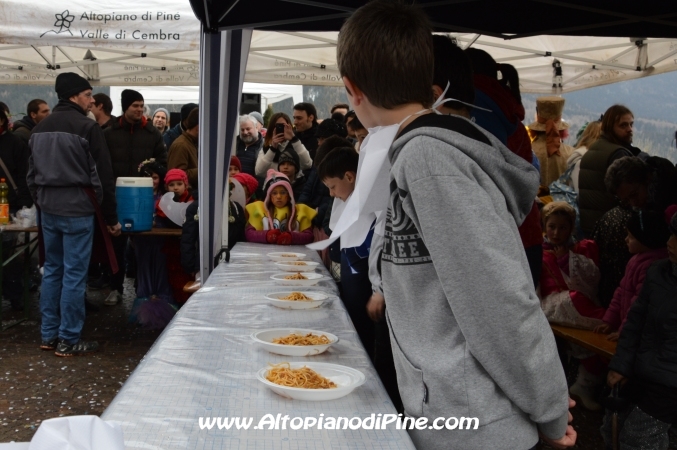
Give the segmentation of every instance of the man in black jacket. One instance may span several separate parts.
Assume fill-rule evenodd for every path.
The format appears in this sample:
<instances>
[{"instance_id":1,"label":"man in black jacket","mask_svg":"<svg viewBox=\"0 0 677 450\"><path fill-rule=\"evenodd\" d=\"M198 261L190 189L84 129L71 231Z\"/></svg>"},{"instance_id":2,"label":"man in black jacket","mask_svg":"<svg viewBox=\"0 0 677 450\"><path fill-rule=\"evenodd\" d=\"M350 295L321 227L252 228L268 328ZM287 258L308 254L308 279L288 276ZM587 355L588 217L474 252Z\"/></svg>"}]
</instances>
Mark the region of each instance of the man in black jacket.
<instances>
[{"instance_id":1,"label":"man in black jacket","mask_svg":"<svg viewBox=\"0 0 677 450\"><path fill-rule=\"evenodd\" d=\"M99 226L105 221L108 234L118 235L121 228L117 218L114 181L107 146L100 126L86 116L93 102L91 88L88 81L74 73L64 73L57 76L55 89L60 99L52 114L34 128L29 144L31 148L27 183L33 199L41 211L41 226L45 253L44 272L40 297L42 350L55 350L57 356L73 356L98 350L98 342L80 340L85 316L84 298L89 261L91 256L96 214L100 214Z\"/></svg>"},{"instance_id":2,"label":"man in black jacket","mask_svg":"<svg viewBox=\"0 0 677 450\"><path fill-rule=\"evenodd\" d=\"M43 99L32 99L27 106L27 115L22 118L21 120L14 122L13 133L20 138L27 144L34 127L50 114L50 107Z\"/></svg>"},{"instance_id":3,"label":"man in black jacket","mask_svg":"<svg viewBox=\"0 0 677 450\"><path fill-rule=\"evenodd\" d=\"M239 118L239 134L236 141L236 155L240 161L242 167L241 171L250 175L256 178L255 170L255 166L258 155L261 150L264 140L262 136L258 131L254 119L249 115L241 115Z\"/></svg>"},{"instance_id":4,"label":"man in black jacket","mask_svg":"<svg viewBox=\"0 0 677 450\"><path fill-rule=\"evenodd\" d=\"M133 177L138 176L138 168L142 161L154 158L157 163L163 166L167 165L167 153L161 133L143 116L144 104L143 96L137 90L124 89L121 95L121 103L123 114L112 126L103 131L110 154L115 180L119 177ZM125 235L113 240L117 260L121 269L110 278L111 293L104 301L105 305L111 306L121 302L125 272L123 263L127 239ZM94 282L90 283L90 288L101 288L106 285L108 274L104 274L103 278Z\"/></svg>"},{"instance_id":5,"label":"man in black jacket","mask_svg":"<svg viewBox=\"0 0 677 450\"><path fill-rule=\"evenodd\" d=\"M318 147L318 143L316 135L318 126L317 119L317 112L315 106L311 103L304 102L294 105L293 119L295 130L295 134L301 141L310 154L312 160L316 159L315 158L316 151Z\"/></svg>"}]
</instances>

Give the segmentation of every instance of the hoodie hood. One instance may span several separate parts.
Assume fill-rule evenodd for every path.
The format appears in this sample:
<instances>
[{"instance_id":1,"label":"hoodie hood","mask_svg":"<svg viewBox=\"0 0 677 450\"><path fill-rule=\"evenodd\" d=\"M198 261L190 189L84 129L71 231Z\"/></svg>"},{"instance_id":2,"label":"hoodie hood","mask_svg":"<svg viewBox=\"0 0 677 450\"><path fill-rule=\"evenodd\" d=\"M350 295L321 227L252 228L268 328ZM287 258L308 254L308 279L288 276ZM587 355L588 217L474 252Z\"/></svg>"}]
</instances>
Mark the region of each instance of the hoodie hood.
<instances>
[{"instance_id":1,"label":"hoodie hood","mask_svg":"<svg viewBox=\"0 0 677 450\"><path fill-rule=\"evenodd\" d=\"M505 197L507 209L519 227L531 210L539 187L540 174L533 166L512 152L494 136L463 117L428 114L417 119L408 125L396 139L389 151L389 158L392 166L404 146L413 139L421 136L436 139L448 145L439 146L449 153L441 156L440 164L449 164L450 159L460 167L466 165L465 157L470 158L493 182Z\"/></svg>"},{"instance_id":2,"label":"hoodie hood","mask_svg":"<svg viewBox=\"0 0 677 450\"><path fill-rule=\"evenodd\" d=\"M13 123L13 130L15 131L20 128L25 128L29 130L29 131L33 129L36 124L29 116L24 116L23 118Z\"/></svg>"}]
</instances>

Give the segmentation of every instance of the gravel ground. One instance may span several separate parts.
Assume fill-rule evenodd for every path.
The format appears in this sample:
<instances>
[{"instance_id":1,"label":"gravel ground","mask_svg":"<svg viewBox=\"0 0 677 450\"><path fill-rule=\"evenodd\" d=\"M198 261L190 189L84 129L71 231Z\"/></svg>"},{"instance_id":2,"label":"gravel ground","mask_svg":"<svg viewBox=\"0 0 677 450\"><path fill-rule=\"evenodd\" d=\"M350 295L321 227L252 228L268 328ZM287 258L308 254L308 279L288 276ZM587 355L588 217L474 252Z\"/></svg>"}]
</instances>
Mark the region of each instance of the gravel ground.
<instances>
[{"instance_id":1,"label":"gravel ground","mask_svg":"<svg viewBox=\"0 0 677 450\"><path fill-rule=\"evenodd\" d=\"M134 298L133 279L125 281L125 291L122 303L112 307L102 305L99 312L88 313L82 338L99 341L101 351L94 354L80 357L64 358L56 357L52 352L40 351L38 292L32 294L31 319L0 333L0 442L29 442L42 420L60 416L91 414L100 415L110 403L127 378L143 358L159 334L128 324L127 320ZM573 424L578 434L577 449L604 449L599 429L603 416L601 412L590 412L576 406L572 412L574 416ZM108 289L99 291L89 291L88 296L93 303L100 304L108 294ZM13 317L22 317L23 313L5 313L3 317L3 325L9 323ZM677 449L677 435L672 432L670 449ZM11 305L5 300L2 304L3 311L8 311Z\"/></svg>"}]
</instances>

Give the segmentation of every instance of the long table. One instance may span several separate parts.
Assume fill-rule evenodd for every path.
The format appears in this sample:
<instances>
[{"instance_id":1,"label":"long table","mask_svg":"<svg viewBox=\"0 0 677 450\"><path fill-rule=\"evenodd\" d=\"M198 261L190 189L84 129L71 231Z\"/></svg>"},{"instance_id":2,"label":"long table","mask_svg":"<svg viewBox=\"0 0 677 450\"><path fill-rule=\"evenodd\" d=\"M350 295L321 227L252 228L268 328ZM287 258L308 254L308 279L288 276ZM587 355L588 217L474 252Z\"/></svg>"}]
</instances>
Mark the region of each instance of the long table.
<instances>
[{"instance_id":1,"label":"long table","mask_svg":"<svg viewBox=\"0 0 677 450\"><path fill-rule=\"evenodd\" d=\"M282 310L267 304L264 294L299 289L277 286L270 276L279 271L265 254L274 251L305 252L307 260L320 261L317 253L300 246L282 247L260 244L238 243L232 251L230 263L222 263L216 268L202 288L189 299L131 375L101 418L121 424L127 449L259 449L263 450L414 449L406 432L389 425L385 430L319 430L315 428L307 430L254 430L253 426L267 414L295 417L368 417L372 414L397 414L369 359L339 298L335 283L321 263L318 270L327 277L316 286L303 289L322 291L334 297L332 302L314 310ZM284 361L309 361L335 363L358 369L366 375L367 382L345 397L334 401L312 402L286 399L274 393L256 379L255 373L268 364ZM337 335L340 341L323 354L311 357L293 357L274 355L257 347L249 335L263 329L289 326L326 331ZM250 430L201 429L198 418L239 417L254 418Z\"/></svg>"},{"instance_id":2,"label":"long table","mask_svg":"<svg viewBox=\"0 0 677 450\"><path fill-rule=\"evenodd\" d=\"M616 349L617 343L606 339L606 334L595 333L591 331L551 324L554 335L581 346L609 360L614 356Z\"/></svg>"}]
</instances>

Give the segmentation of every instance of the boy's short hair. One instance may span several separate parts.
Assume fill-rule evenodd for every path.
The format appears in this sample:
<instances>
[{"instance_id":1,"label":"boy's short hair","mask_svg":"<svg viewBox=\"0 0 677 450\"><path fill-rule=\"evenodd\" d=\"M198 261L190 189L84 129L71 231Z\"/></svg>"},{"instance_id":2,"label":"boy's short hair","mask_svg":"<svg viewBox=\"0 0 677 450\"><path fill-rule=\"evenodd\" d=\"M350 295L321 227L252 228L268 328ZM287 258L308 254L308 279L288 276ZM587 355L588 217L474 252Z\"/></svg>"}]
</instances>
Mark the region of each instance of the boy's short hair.
<instances>
[{"instance_id":1,"label":"boy's short hair","mask_svg":"<svg viewBox=\"0 0 677 450\"><path fill-rule=\"evenodd\" d=\"M357 172L359 159L359 155L353 147L340 147L332 150L324 157L317 167L319 180L324 180L328 178L336 178L343 179L346 172Z\"/></svg>"},{"instance_id":2,"label":"boy's short hair","mask_svg":"<svg viewBox=\"0 0 677 450\"><path fill-rule=\"evenodd\" d=\"M313 161L315 167L317 167L327 154L333 150L340 147L348 147L353 146L351 142L345 138L334 135L324 140L324 141L318 148L316 152L315 157Z\"/></svg>"},{"instance_id":3,"label":"boy's short hair","mask_svg":"<svg viewBox=\"0 0 677 450\"><path fill-rule=\"evenodd\" d=\"M433 85L436 85L443 90L449 85L448 89L444 96L446 98L453 98L469 104L474 104L475 96L473 81L473 74L472 67L468 58L462 49L447 36L439 35L433 35L434 59L434 64ZM443 104L447 107L457 110L470 108L459 102L450 101Z\"/></svg>"},{"instance_id":4,"label":"boy's short hair","mask_svg":"<svg viewBox=\"0 0 677 450\"><path fill-rule=\"evenodd\" d=\"M340 75L348 77L366 96L371 104L379 108L390 109L410 103L420 103L426 107L432 106L432 78L434 63L432 40L432 28L426 15L418 6L385 0L374 0L361 7L345 21L339 34L337 46L337 59Z\"/></svg>"}]
</instances>

